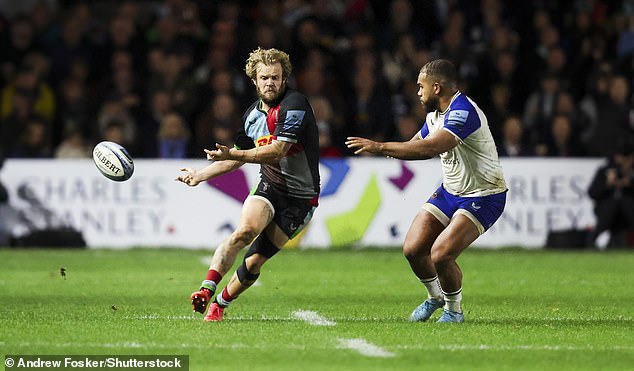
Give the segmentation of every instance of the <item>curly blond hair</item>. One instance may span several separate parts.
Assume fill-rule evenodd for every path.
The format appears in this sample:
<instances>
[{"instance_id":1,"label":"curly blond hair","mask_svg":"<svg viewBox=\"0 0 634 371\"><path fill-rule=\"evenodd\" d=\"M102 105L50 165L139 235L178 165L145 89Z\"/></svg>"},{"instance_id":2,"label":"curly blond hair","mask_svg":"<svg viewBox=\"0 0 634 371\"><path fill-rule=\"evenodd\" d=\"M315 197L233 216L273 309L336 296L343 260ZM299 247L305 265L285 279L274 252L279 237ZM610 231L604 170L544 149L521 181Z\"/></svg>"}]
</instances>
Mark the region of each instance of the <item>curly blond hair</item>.
<instances>
[{"instance_id":1,"label":"curly blond hair","mask_svg":"<svg viewBox=\"0 0 634 371\"><path fill-rule=\"evenodd\" d=\"M275 48L265 49L259 47L250 53L246 62L245 71L247 76L251 79L256 79L257 74L257 70L256 68L258 63L262 63L268 66L276 63L280 63L282 68L283 79L287 79L290 75L292 70L290 59L288 54Z\"/></svg>"}]
</instances>

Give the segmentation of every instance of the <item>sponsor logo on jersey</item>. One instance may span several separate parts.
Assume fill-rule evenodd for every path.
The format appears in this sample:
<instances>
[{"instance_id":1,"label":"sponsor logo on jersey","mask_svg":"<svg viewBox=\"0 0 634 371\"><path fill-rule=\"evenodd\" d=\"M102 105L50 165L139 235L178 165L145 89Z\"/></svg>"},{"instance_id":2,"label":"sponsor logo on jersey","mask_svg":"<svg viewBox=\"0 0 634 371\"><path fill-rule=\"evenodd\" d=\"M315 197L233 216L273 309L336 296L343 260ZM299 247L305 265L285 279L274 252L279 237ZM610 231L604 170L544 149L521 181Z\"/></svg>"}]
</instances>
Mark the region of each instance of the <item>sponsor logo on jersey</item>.
<instances>
[{"instance_id":1,"label":"sponsor logo on jersey","mask_svg":"<svg viewBox=\"0 0 634 371\"><path fill-rule=\"evenodd\" d=\"M257 147L258 147L270 144L272 142L273 138L273 136L269 134L258 138L255 142Z\"/></svg>"},{"instance_id":2,"label":"sponsor logo on jersey","mask_svg":"<svg viewBox=\"0 0 634 371\"><path fill-rule=\"evenodd\" d=\"M450 110L447 120L447 124L449 125L460 126L464 126L467 120L469 113L467 110L452 110L451 112Z\"/></svg>"}]
</instances>

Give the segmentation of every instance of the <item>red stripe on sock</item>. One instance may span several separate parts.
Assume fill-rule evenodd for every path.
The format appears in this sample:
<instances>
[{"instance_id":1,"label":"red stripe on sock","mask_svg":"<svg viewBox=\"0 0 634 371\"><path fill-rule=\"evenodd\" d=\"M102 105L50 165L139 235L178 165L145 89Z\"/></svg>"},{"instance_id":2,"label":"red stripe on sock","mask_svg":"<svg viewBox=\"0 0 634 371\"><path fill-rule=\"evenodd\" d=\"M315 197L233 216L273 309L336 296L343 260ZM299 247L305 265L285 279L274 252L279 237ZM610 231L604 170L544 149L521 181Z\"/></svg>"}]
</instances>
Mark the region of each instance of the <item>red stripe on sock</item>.
<instances>
[{"instance_id":1,"label":"red stripe on sock","mask_svg":"<svg viewBox=\"0 0 634 371\"><path fill-rule=\"evenodd\" d=\"M211 269L207 272L205 280L209 280L214 282L217 284L221 281L222 277L222 276L220 273L213 269Z\"/></svg>"}]
</instances>

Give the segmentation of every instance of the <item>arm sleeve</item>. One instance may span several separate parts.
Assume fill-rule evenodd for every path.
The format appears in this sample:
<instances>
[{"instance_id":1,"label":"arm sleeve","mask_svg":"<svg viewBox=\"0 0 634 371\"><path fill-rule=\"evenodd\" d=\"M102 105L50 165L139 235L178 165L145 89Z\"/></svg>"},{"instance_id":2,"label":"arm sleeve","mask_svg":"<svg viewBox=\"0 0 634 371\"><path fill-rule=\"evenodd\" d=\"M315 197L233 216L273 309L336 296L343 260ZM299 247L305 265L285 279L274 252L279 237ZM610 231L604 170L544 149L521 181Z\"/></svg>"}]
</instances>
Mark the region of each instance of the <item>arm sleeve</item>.
<instances>
[{"instance_id":1,"label":"arm sleeve","mask_svg":"<svg viewBox=\"0 0 634 371\"><path fill-rule=\"evenodd\" d=\"M253 140L248 136L244 130L244 128L237 133L236 138L234 143L234 147L237 149L244 150L255 148L255 144Z\"/></svg>"},{"instance_id":2,"label":"arm sleeve","mask_svg":"<svg viewBox=\"0 0 634 371\"><path fill-rule=\"evenodd\" d=\"M423 126L419 132L418 134L421 139L424 139L428 134L429 136L429 129L426 121Z\"/></svg>"},{"instance_id":3,"label":"arm sleeve","mask_svg":"<svg viewBox=\"0 0 634 371\"><path fill-rule=\"evenodd\" d=\"M450 110L445 117L444 128L449 131L462 140L464 140L471 134L481 127L481 123L477 113L474 109L471 109L458 107L458 108Z\"/></svg>"},{"instance_id":4,"label":"arm sleeve","mask_svg":"<svg viewBox=\"0 0 634 371\"><path fill-rule=\"evenodd\" d=\"M305 120L304 120L308 110L311 109L304 97L298 94L295 94L282 102L279 114L279 122L276 127L274 134L277 140L293 143L297 143L302 132L305 126Z\"/></svg>"}]
</instances>

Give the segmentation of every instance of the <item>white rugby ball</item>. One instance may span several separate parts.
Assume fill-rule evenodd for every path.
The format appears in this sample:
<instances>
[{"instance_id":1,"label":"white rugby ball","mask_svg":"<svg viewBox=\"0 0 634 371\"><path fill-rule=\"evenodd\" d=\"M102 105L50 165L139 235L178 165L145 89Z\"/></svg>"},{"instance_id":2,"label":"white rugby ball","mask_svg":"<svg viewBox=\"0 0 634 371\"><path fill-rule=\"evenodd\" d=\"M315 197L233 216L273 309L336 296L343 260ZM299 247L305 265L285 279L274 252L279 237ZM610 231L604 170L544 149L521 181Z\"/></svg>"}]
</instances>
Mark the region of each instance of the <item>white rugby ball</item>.
<instances>
[{"instance_id":1,"label":"white rugby ball","mask_svg":"<svg viewBox=\"0 0 634 371\"><path fill-rule=\"evenodd\" d=\"M124 181L128 179L132 176L134 169L134 164L132 158L124 147L116 143L108 141L102 141L95 146L93 150L93 159L97 168L103 175L112 180L117 181Z\"/></svg>"}]
</instances>

